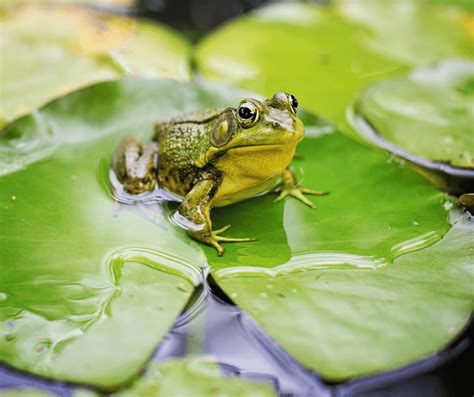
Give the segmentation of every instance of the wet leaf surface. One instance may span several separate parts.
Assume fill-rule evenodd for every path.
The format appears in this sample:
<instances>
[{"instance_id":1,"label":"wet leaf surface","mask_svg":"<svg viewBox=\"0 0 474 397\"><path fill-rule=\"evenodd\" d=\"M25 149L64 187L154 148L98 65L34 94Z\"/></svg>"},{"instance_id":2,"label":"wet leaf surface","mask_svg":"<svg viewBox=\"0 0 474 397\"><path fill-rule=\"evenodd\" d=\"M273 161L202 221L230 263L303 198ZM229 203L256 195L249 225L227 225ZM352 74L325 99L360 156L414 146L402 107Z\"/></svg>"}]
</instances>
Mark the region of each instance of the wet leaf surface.
<instances>
[{"instance_id":1,"label":"wet leaf surface","mask_svg":"<svg viewBox=\"0 0 474 397\"><path fill-rule=\"evenodd\" d=\"M380 82L366 89L356 104L356 115L364 118L381 137L405 151L422 158L463 168L474 168L474 62L459 60L447 60L432 66L413 70L409 74Z\"/></svg>"},{"instance_id":2,"label":"wet leaf surface","mask_svg":"<svg viewBox=\"0 0 474 397\"><path fill-rule=\"evenodd\" d=\"M275 268L273 272L249 272L216 274L218 283L237 305L250 314L263 328L274 339L304 366L320 373L327 379L339 380L386 371L423 358L441 349L462 330L469 318L472 308L474 273L473 263L474 249L474 221L466 216L453 211L452 220L454 225L441 241L425 249L396 258L394 263L375 269L356 269L328 263L324 266L313 266L310 260L300 269L282 266Z\"/></svg>"},{"instance_id":3,"label":"wet leaf surface","mask_svg":"<svg viewBox=\"0 0 474 397\"><path fill-rule=\"evenodd\" d=\"M129 74L147 76L167 77L185 80L190 77L189 58L189 45L179 34L163 26L129 18L100 13L84 7L41 5L25 5L17 7L7 7L1 12L2 33L0 65L2 76L0 83L1 100L0 105L0 126L17 117L33 110L56 97L63 95L79 87L99 81L114 79Z\"/></svg>"},{"instance_id":4,"label":"wet leaf surface","mask_svg":"<svg viewBox=\"0 0 474 397\"><path fill-rule=\"evenodd\" d=\"M208 262L219 285L300 362L330 378L343 378L361 373L377 372L408 362L445 345L461 329L470 311L469 262L459 266L458 258L466 258L466 239L442 240L426 250L409 253L390 263L397 256L435 243L449 229L443 195L411 171L337 133L321 120L306 113L307 136L298 149L301 158L293 162L306 187L331 191L329 196L313 198L319 209L314 211L291 198L275 205L272 194L216 210L212 214L217 226L232 222L231 235L260 237L256 243L226 245L226 254L219 259L214 251L193 241L167 220L174 206L160 205L158 196L149 195L129 205L119 204L111 196L108 170L112 153L125 134L150 139L155 121L205 107L234 105L249 94L227 86L207 86L163 80L127 80L103 83L72 93L15 122L0 135L1 164L0 195L0 354L3 361L34 373L106 387L116 387L138 372L187 301L199 277L198 268ZM321 271L330 278L329 286L315 287ZM422 324L429 324L430 333L420 342ZM473 225L467 225L461 236L471 237ZM391 342L406 343L407 348L391 348ZM279 288L289 305L280 304ZM282 284L267 287L273 278ZM426 288L435 281L434 294ZM416 340L420 348L408 349ZM354 344L355 360L348 348ZM361 351L374 351L374 355L362 355ZM319 300L319 288L327 293ZM317 328L320 339L310 333ZM379 303L387 301L386 311ZM403 316L394 315L398 307Z\"/></svg>"}]
</instances>

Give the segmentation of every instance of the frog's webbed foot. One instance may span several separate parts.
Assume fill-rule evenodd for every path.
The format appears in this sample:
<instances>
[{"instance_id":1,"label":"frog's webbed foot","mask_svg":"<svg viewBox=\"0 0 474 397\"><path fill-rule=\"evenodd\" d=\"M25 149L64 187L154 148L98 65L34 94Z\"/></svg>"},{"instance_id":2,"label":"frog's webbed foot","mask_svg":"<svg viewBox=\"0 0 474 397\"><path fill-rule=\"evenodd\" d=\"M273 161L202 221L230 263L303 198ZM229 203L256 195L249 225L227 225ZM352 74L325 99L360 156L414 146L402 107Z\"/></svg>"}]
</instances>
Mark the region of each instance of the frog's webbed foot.
<instances>
[{"instance_id":1,"label":"frog's webbed foot","mask_svg":"<svg viewBox=\"0 0 474 397\"><path fill-rule=\"evenodd\" d=\"M256 241L256 238L236 238L221 236L220 234L224 232L230 228L230 224L217 230L215 230L209 233L201 233L199 234L193 233L193 237L215 248L218 254L218 256L222 256L224 252L224 248L222 247L220 243L230 243L249 242Z\"/></svg>"},{"instance_id":2,"label":"frog's webbed foot","mask_svg":"<svg viewBox=\"0 0 474 397\"><path fill-rule=\"evenodd\" d=\"M113 168L118 179L122 184L125 191L132 194L138 194L147 191L153 190L157 183L156 172L156 143L151 143L143 147L140 142L135 138L129 137L123 140L115 152L113 159Z\"/></svg>"},{"instance_id":3,"label":"frog's webbed foot","mask_svg":"<svg viewBox=\"0 0 474 397\"><path fill-rule=\"evenodd\" d=\"M286 170L283 176L282 187L277 191L280 193L275 200L275 202L279 201L290 195L301 201L312 209L316 208L315 204L310 201L304 194L315 195L321 196L329 194L329 192L325 192L308 189L298 185L295 177L292 171Z\"/></svg>"}]
</instances>

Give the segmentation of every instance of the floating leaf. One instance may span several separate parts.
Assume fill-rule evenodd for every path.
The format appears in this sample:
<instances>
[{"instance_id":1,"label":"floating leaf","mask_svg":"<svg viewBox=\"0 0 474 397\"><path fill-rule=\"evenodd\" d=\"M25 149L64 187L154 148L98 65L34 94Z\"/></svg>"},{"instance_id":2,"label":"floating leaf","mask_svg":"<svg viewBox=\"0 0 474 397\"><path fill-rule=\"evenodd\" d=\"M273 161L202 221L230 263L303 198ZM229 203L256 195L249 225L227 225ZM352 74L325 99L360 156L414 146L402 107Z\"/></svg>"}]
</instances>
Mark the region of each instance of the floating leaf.
<instances>
[{"instance_id":1,"label":"floating leaf","mask_svg":"<svg viewBox=\"0 0 474 397\"><path fill-rule=\"evenodd\" d=\"M402 72L410 66L421 65L446 57L472 57L472 16L463 10L456 8L431 6L425 2L389 1L341 1L330 7L297 3L274 4L257 10L224 26L204 39L197 48L196 57L198 67L205 78L231 81L238 85L269 95L282 89L291 92L309 109L322 115L339 124L345 123L345 111L357 92L371 82Z\"/></svg>"},{"instance_id":2,"label":"floating leaf","mask_svg":"<svg viewBox=\"0 0 474 397\"><path fill-rule=\"evenodd\" d=\"M11 165L22 162L27 168L1 177L0 185L0 359L16 367L47 376L110 388L124 382L139 371L186 303L199 279L198 266L206 262L197 246L184 232L173 228L157 203L140 203L136 206L118 205L108 191L108 168L111 155L123 135L151 136L154 121L176 114L222 103L237 91L228 89L206 89L165 80L130 80L100 84L77 92L51 103L34 115L26 116L10 126L0 137L0 146Z\"/></svg>"},{"instance_id":3,"label":"floating leaf","mask_svg":"<svg viewBox=\"0 0 474 397\"><path fill-rule=\"evenodd\" d=\"M85 85L102 80L114 79L129 73L150 76L168 77L186 80L190 77L189 56L189 45L180 35L163 26L129 18L101 13L84 7L41 5L26 5L5 9L0 16L2 31L0 67L2 71L2 78L0 82L1 101L0 106L0 125L32 110L52 99Z\"/></svg>"},{"instance_id":4,"label":"floating leaf","mask_svg":"<svg viewBox=\"0 0 474 397\"><path fill-rule=\"evenodd\" d=\"M428 170L438 170L448 175L443 178L442 187L452 192L472 191L474 187L474 62L460 60L447 60L433 66L417 69L406 75L379 82L365 90L355 105L353 123L368 140ZM461 179L455 186L450 179Z\"/></svg>"},{"instance_id":5,"label":"floating leaf","mask_svg":"<svg viewBox=\"0 0 474 397\"><path fill-rule=\"evenodd\" d=\"M474 276L474 224L473 219L453 211L453 227L441 241L428 248L397 258L394 263L375 269L345 267L343 263L306 261L297 266L281 265L269 271L265 269L223 273L215 272L218 284L241 308L247 312L284 348L303 365L332 380L339 380L386 371L423 358L443 348L462 330L469 318L472 308ZM294 227L289 230L289 240L298 246L300 235ZM316 237L319 228L316 224L312 234Z\"/></svg>"}]
</instances>

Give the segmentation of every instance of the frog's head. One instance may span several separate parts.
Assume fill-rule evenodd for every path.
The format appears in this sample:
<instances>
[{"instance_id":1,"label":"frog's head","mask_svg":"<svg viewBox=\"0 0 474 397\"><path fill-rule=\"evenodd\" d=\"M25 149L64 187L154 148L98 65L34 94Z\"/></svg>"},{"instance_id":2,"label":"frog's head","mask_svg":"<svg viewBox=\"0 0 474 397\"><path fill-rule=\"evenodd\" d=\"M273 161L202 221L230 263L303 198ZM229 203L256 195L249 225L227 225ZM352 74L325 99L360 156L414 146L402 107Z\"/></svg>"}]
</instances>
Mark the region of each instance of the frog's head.
<instances>
[{"instance_id":1,"label":"frog's head","mask_svg":"<svg viewBox=\"0 0 474 397\"><path fill-rule=\"evenodd\" d=\"M298 102L293 95L278 91L273 97L264 101L248 98L242 100L237 108L229 108L219 117L211 133L212 152L224 152L231 149L266 145L270 146L281 145L293 148L301 141L304 135L304 125L297 115Z\"/></svg>"}]
</instances>

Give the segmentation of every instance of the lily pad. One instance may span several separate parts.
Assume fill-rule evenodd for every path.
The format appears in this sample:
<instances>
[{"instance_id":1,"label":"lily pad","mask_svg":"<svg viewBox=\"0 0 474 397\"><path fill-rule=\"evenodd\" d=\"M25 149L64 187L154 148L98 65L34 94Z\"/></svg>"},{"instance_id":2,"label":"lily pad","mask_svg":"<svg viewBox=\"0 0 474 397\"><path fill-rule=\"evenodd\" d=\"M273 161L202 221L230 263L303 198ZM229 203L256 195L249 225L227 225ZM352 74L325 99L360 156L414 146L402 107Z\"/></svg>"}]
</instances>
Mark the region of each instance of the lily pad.
<instances>
[{"instance_id":1,"label":"lily pad","mask_svg":"<svg viewBox=\"0 0 474 397\"><path fill-rule=\"evenodd\" d=\"M9 7L2 11L0 18L2 25L2 39L0 43L2 78L0 82L1 101L0 106L0 126L11 120L36 108L48 101L80 87L97 81L114 79L127 74L164 77L186 80L190 78L189 53L189 43L177 33L163 26L130 18L101 13L84 7L52 5L24 5L16 7Z\"/></svg>"},{"instance_id":2,"label":"lily pad","mask_svg":"<svg viewBox=\"0 0 474 397\"><path fill-rule=\"evenodd\" d=\"M104 185L108 184L107 172L110 156L123 135L134 134L151 136L154 121L174 114L223 103L231 90L201 88L169 81L128 80L120 82L103 83L80 91L53 102L39 112L21 119L7 128L0 137L2 160L27 166L24 170L8 167L9 171L17 170L0 178L0 359L16 367L42 375L109 388L125 382L140 369L184 306L199 279L198 267L205 262L198 246L179 230L174 231L158 205L122 206L116 203Z\"/></svg>"},{"instance_id":3,"label":"lily pad","mask_svg":"<svg viewBox=\"0 0 474 397\"><path fill-rule=\"evenodd\" d=\"M452 177L464 178L464 190L445 181L441 186L452 192L459 192L471 191L474 186L474 62L459 60L447 60L433 66L417 69L403 76L382 81L364 90L354 107L353 123L363 136L371 142L388 150L427 169L439 170Z\"/></svg>"},{"instance_id":4,"label":"lily pad","mask_svg":"<svg viewBox=\"0 0 474 397\"><path fill-rule=\"evenodd\" d=\"M472 15L458 8L432 6L423 1L418 2L396 1L341 1L330 7L297 3L280 3L261 8L226 25L204 39L197 48L196 59L200 71L207 79L231 81L237 85L269 95L282 89L293 93L309 109L328 118L339 125L345 124L345 111L357 92L370 83L404 71L410 66L421 65L448 57L472 57Z\"/></svg>"},{"instance_id":5,"label":"lily pad","mask_svg":"<svg viewBox=\"0 0 474 397\"><path fill-rule=\"evenodd\" d=\"M453 227L441 241L428 248L395 259L393 264L374 269L356 269L340 263L309 260L296 266L282 265L268 271L247 270L223 273L215 272L218 284L241 308L247 312L284 348L304 366L321 374L328 379L338 381L357 376L373 374L403 366L432 354L446 346L463 328L468 320L472 309L474 274L474 220L455 211L452 214ZM300 234L291 227L288 235L292 246L298 245ZM295 255L295 265L299 258Z\"/></svg>"},{"instance_id":6,"label":"lily pad","mask_svg":"<svg viewBox=\"0 0 474 397\"><path fill-rule=\"evenodd\" d=\"M149 140L155 121L200 108L233 105L249 94L227 86L209 86L165 80L128 79L103 83L74 92L13 123L0 134L0 261L1 322L0 360L34 373L112 389L136 374L184 305L199 277L198 268L209 263L216 281L278 341L303 364L331 378L343 378L355 374L381 371L420 356L429 348L437 349L453 337L466 320L470 309L466 264L457 268L457 256L467 256L456 244L446 246L444 264L431 269L424 259L411 261L403 270L390 262L396 257L437 242L449 228L444 196L418 175L338 133L320 119L303 112L308 134L297 150L302 157L293 163L300 179L304 170L304 186L330 191L331 195L314 199L320 209L314 211L291 198L277 205L269 195L212 211L216 227L230 222L233 236L258 236L258 242L226 246L226 254L219 259L214 251L195 242L168 221L170 209L152 196L129 205L119 204L112 198L108 176L111 155L123 135L132 135ZM417 317L421 300L403 317L393 315L398 303L403 311L409 297L436 298L425 291L421 274L437 282L443 305L427 305L426 316ZM319 296L313 292L314 273L326 269L332 276L328 294L339 298L331 312L338 321L329 322L323 308L331 306L329 300L316 311ZM412 323L422 327L424 319L432 331L418 350L386 348L384 342L410 340ZM347 308L355 302L350 292L354 282L366 293L385 292L381 301L396 302L385 311L368 299L353 313ZM294 294L291 306L279 305L278 286L271 286L273 278L281 281L282 295ZM368 333L360 324L386 324L386 337ZM310 337L316 323L334 337ZM403 283L395 283L382 275L397 270ZM354 361L345 343L351 335L356 348ZM283 323L309 326L303 331L283 327ZM364 348L368 351L380 350L376 358L359 354ZM418 277L402 300L407 283L414 274ZM321 351L331 351L331 360L319 359ZM375 278L373 290L365 282L365 275ZM389 339L388 324L397 332L398 338ZM299 295L296 283L312 292ZM440 314L446 322L431 320ZM450 332L443 331L449 319Z\"/></svg>"},{"instance_id":7,"label":"lily pad","mask_svg":"<svg viewBox=\"0 0 474 397\"><path fill-rule=\"evenodd\" d=\"M172 396L215 397L268 397L275 396L272 388L268 385L222 376L218 365L209 358L195 358L191 357L184 360L170 360L164 363L151 363L144 375L135 382L126 390L116 394L120 397L146 396L165 397Z\"/></svg>"}]
</instances>

